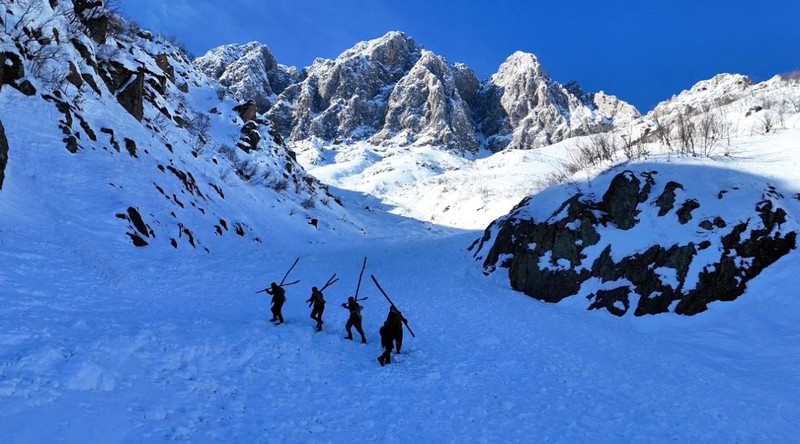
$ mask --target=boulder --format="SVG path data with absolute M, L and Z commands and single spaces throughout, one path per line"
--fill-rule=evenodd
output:
M 257 112 L 257 108 L 256 104 L 254 100 L 248 100 L 247 102 L 236 106 L 233 109 L 233 111 L 237 112 L 242 120 L 245 122 L 251 121 L 255 119 Z

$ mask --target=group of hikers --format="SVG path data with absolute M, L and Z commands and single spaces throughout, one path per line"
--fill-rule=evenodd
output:
M 390 303 L 390 308 L 386 319 L 379 331 L 383 352 L 377 359 L 381 366 L 391 363 L 392 351 L 401 352 L 403 340 L 403 326 L 409 329 L 410 334 L 414 335 L 407 323 L 406 319 L 389 298 L 380 286 L 374 276 L 372 278 L 378 288 Z M 363 308 L 358 302 L 367 298 L 358 299 L 358 291 L 361 281 L 360 275 L 356 295 L 348 297 L 347 302 L 340 305 L 349 311 L 349 317 L 345 326 L 347 334 L 346 339 L 353 340 L 352 328 L 361 336 L 361 343 L 366 344 L 366 337 L 362 327 L 362 317 L 361 312 Z M 277 325 L 285 323 L 282 313 L 282 308 L 286 300 L 286 292 L 284 286 L 291 285 L 300 281 L 284 283 L 285 278 L 296 264 L 297 259 L 280 283 L 272 282 L 269 288 L 260 290 L 272 296 L 271 303 L 272 318 L 269 320 Z M 316 330 L 321 332 L 323 323 L 322 317 L 325 309 L 326 302 L 324 297 L 323 290 L 337 281 L 335 273 L 321 289 L 314 285 L 311 290 L 311 296 L 305 301 L 311 309 L 310 318 L 316 321 Z M 366 263 L 366 257 L 361 272 L 362 276 Z

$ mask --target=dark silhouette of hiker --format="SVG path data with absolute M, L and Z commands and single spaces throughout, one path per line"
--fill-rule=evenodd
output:
M 384 350 L 384 351 L 377 359 L 381 366 L 391 363 L 391 354 L 393 346 L 393 340 L 395 339 L 392 334 L 391 329 L 387 320 L 384 324 L 379 330 L 381 346 Z
M 313 307 L 309 316 L 317 322 L 316 327 L 317 331 L 321 331 L 323 322 L 322 319 L 322 315 L 324 311 L 326 302 L 323 294 L 316 286 L 312 287 L 312 292 L 310 298 L 306 301 L 309 305 L 309 307 Z
M 358 333 L 361 335 L 362 343 L 366 343 L 366 339 L 362 327 L 361 309 L 363 308 L 352 296 L 348 298 L 348 302 L 342 304 L 342 307 L 348 309 L 350 313 L 346 326 L 347 334 L 346 339 L 353 339 L 351 328 L 355 327 Z
M 384 325 L 389 329 L 389 335 L 391 336 L 396 348 L 396 352 L 400 354 L 403 340 L 403 323 L 407 322 L 407 321 L 402 314 L 394 305 L 391 306 Z
M 272 305 L 271 309 L 273 316 L 270 320 L 272 322 L 277 322 L 276 325 L 284 323 L 284 319 L 281 311 L 282 307 L 286 300 L 285 294 L 285 290 L 275 282 L 271 282 L 271 288 L 265 289 L 265 292 L 273 296 L 271 301 Z

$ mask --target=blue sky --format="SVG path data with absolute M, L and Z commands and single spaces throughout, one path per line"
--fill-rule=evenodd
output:
M 680 0 L 655 2 L 639 1 L 533 1 L 511 0 L 486 1 L 418 0 L 391 1 L 373 0 L 277 0 L 273 1 L 239 0 L 215 1 L 203 0 L 119 0 L 123 14 L 151 31 L 176 35 L 195 56 L 221 44 L 259 41 L 269 46 L 281 64 L 305 67 L 316 57 L 332 58 L 357 42 L 378 37 L 392 30 L 402 31 L 415 38 L 416 42 L 453 62 L 465 62 L 482 79 L 491 75 L 510 53 L 520 50 L 536 54 L 547 72 L 560 83 L 575 79 L 588 91 L 604 90 L 646 111 L 696 82 L 722 72 L 735 72 L 749 75 L 759 82 L 778 73 L 800 69 L 800 1 Z

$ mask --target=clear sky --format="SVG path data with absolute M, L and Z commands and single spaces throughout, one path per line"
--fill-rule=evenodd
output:
M 629 102 L 644 112 L 698 81 L 726 71 L 749 75 L 759 82 L 779 73 L 800 69 L 800 0 L 672 0 L 668 1 L 498 0 L 494 1 L 398 0 L 118 0 L 122 14 L 151 31 L 175 35 L 195 55 L 201 55 L 211 48 L 229 43 L 261 42 L 269 46 L 280 63 L 304 68 L 317 57 L 333 58 L 357 42 L 378 37 L 392 30 L 404 31 L 420 44 L 453 62 L 465 62 L 481 79 L 489 77 L 512 52 L 520 50 L 536 54 L 547 72 L 558 82 L 577 80 L 586 91 L 605 91 Z

